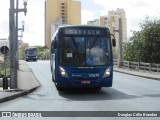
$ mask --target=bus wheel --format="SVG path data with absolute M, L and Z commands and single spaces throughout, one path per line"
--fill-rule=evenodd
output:
M 55 81 L 56 90 L 57 89 L 59 91 L 63 91 L 64 90 L 63 87 L 59 87 Z
M 96 87 L 95 90 L 101 90 L 101 87 Z
M 58 91 L 63 91 L 63 88 L 61 87 L 56 87 Z
M 55 82 L 53 75 L 52 76 L 52 81 Z

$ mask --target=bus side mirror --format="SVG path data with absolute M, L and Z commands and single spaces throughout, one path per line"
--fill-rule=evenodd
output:
M 116 40 L 114 39 L 112 39 L 112 44 L 114 48 L 116 45 Z
M 54 50 L 57 46 L 55 41 L 52 41 L 51 46 L 51 54 L 55 53 L 54 52 Z
M 54 41 L 54 46 L 53 44 L 55 50 L 57 47 L 57 41 Z
M 54 51 L 54 49 L 52 45 L 51 46 L 50 53 L 52 54 Z

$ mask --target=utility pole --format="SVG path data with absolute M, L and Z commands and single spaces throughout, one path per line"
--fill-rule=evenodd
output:
M 119 36 L 119 40 L 118 45 L 119 49 L 118 47 L 118 65 L 117 65 L 119 69 L 121 67 L 122 59 L 122 42 L 123 44 L 122 40 L 123 42 L 122 31 L 122 23 L 121 18 L 118 19 L 119 25 L 119 29 L 117 30 L 113 30 L 113 32 L 118 32 Z M 113 25 L 114 27 L 114 24 Z
M 122 22 L 120 17 L 119 19 L 119 47 L 118 60 L 118 67 L 120 68 L 121 67 L 122 59 L 122 42 L 123 44 L 122 39 L 123 41 L 122 32 Z
M 17 74 L 16 59 L 16 38 L 15 34 L 16 35 L 15 23 L 14 16 L 15 18 L 14 13 L 15 12 L 14 5 L 15 4 L 14 0 L 10 0 L 10 4 L 9 15 L 9 33 L 10 49 L 10 82 L 11 80 L 10 84 L 11 82 L 10 88 L 13 89 L 17 88 Z
M 18 58 L 18 31 L 19 30 L 18 27 L 18 12 L 24 12 L 25 16 L 27 11 L 26 5 L 27 7 L 27 1 L 29 0 L 23 0 L 24 2 L 24 8 L 22 9 L 18 9 L 18 6 L 19 2 L 20 1 L 16 0 L 16 10 L 15 7 L 15 0 L 10 0 L 9 18 L 9 32 L 10 48 L 10 77 L 11 83 L 10 88 L 12 89 L 16 89 L 17 87 L 17 69 L 19 65 L 18 62 L 19 59 Z M 16 19 L 15 16 L 15 12 L 16 14 Z M 23 30 L 24 32 L 24 27 Z
M 19 68 L 19 59 L 18 46 L 18 8 L 19 0 L 16 0 L 16 13 L 15 11 L 16 15 L 16 38 L 15 42 L 16 46 L 16 64 L 18 70 Z

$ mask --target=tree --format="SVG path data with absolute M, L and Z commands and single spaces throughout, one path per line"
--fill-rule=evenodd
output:
M 42 59 L 47 58 L 48 60 L 49 56 L 49 50 L 47 46 L 32 46 L 37 48 L 38 55 L 38 59 Z M 45 55 L 46 55 L 46 56 L 45 57 Z
M 131 42 L 123 46 L 124 53 L 123 54 L 123 59 L 127 60 L 136 61 L 141 61 L 151 63 L 160 63 L 160 19 L 154 18 L 156 19 L 149 19 L 149 17 L 148 17 L 141 23 L 140 24 L 141 30 L 139 31 L 135 31 L 134 30 L 133 35 L 130 39 Z
M 48 59 L 49 57 L 49 50 L 47 46 L 30 46 L 30 47 L 34 47 L 37 48 L 38 58 L 39 59 L 43 59 L 44 57 Z M 25 58 L 25 49 L 29 47 L 29 46 L 27 43 L 24 43 L 24 45 L 23 43 L 19 49 L 20 54 L 19 58 L 22 60 L 26 59 Z M 45 53 L 46 56 L 44 56 Z
M 25 51 L 27 47 L 28 49 L 29 45 L 28 43 L 23 43 L 19 49 L 19 51 L 20 55 L 19 53 L 19 59 L 24 60 L 25 58 Z

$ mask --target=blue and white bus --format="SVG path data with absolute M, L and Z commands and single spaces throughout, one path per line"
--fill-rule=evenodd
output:
M 38 57 L 37 56 L 37 48 L 27 48 L 25 51 L 25 60 L 28 61 L 37 61 Z
M 73 25 L 69 26 L 65 26 L 59 27 L 59 28 L 52 37 L 51 48 L 50 61 L 52 77 L 53 82 L 55 82 L 56 87 L 59 91 L 65 88 L 92 88 L 101 89 L 101 87 L 111 87 L 112 85 L 113 73 L 113 65 L 112 44 L 115 46 L 115 39 L 111 39 L 111 35 L 109 29 L 106 27 L 84 26 L 86 25 Z

